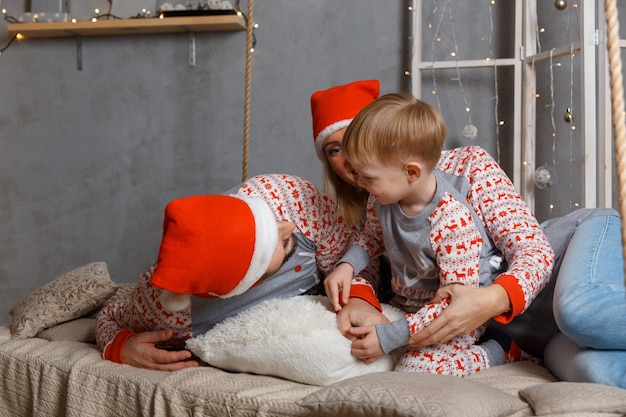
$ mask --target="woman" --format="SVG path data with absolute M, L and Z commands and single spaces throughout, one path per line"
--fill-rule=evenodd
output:
M 324 190 L 329 197 L 337 203 L 344 218 L 352 226 L 359 227 L 363 225 L 365 217 L 365 209 L 368 197 L 368 193 L 358 187 L 355 180 L 346 167 L 345 160 L 341 148 L 345 131 L 352 120 L 365 106 L 378 98 L 380 89 L 379 80 L 363 80 L 318 91 L 311 95 L 311 106 L 314 144 L 318 158 L 322 161 L 324 168 Z

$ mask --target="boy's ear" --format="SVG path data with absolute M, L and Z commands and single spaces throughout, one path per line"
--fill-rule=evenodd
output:
M 407 178 L 409 182 L 417 181 L 421 176 L 422 172 L 422 168 L 420 164 L 419 163 L 414 161 L 410 161 L 410 162 L 405 163 L 404 168 Z

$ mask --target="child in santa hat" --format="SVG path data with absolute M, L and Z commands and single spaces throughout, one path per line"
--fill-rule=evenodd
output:
M 184 348 L 185 339 L 204 333 L 217 323 L 269 298 L 296 296 L 316 290 L 320 281 L 345 252 L 355 236 L 355 229 L 344 222 L 335 204 L 327 198 L 319 188 L 302 178 L 286 175 L 263 175 L 249 179 L 231 194 L 192 196 L 174 200 L 166 206 L 162 237 L 157 263 L 142 275 L 131 297 L 108 305 L 96 317 L 96 339 L 105 359 L 151 369 L 174 370 L 198 364 Z M 352 287 L 352 296 L 359 297 L 359 286 L 363 287 L 363 297 L 380 308 L 367 281 L 362 280 Z

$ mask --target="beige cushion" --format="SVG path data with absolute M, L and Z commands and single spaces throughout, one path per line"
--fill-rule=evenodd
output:
M 548 415 L 569 415 L 575 412 L 599 412 L 626 415 L 626 390 L 601 384 L 564 382 L 556 382 L 545 384 L 533 385 L 520 391 L 520 396 L 530 404 L 537 416 Z
M 12 321 L 12 337 L 17 339 L 33 337 L 43 330 L 58 324 L 80 317 L 98 307 L 115 292 L 116 287 L 110 278 L 106 263 L 102 262 L 96 262 L 82 266 L 64 274 L 51 282 L 35 290 L 11 309 Z
M 348 379 L 323 388 L 303 398 L 297 403 L 320 416 L 365 417 L 369 416 L 420 417 L 467 417 L 508 416 L 529 406 L 516 397 L 478 382 L 451 376 L 423 373 L 383 372 Z
M 57 340 L 61 340 L 90 343 L 95 344 L 95 319 L 91 318 L 78 318 L 67 322 L 61 323 L 44 330 L 37 335 L 37 337 L 51 341 Z

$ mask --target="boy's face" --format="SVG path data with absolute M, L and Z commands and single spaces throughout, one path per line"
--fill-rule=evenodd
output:
M 384 164 L 376 159 L 372 159 L 366 163 L 356 162 L 349 162 L 356 176 L 358 185 L 366 190 L 380 201 L 383 205 L 395 203 L 403 199 L 408 193 L 410 184 L 403 166 L 399 164 Z

